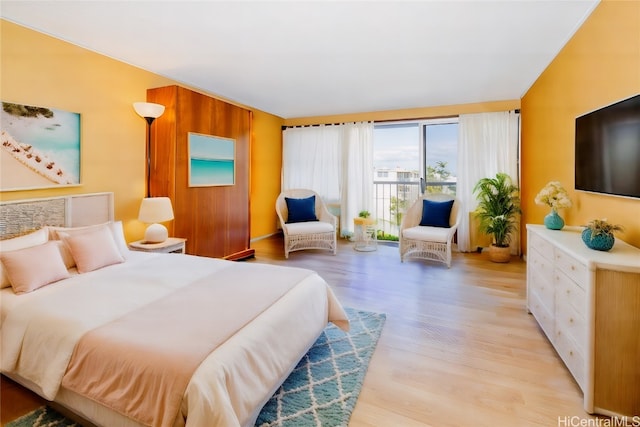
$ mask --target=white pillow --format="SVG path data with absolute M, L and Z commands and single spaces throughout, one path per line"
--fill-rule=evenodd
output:
M 80 233 L 71 234 L 61 231 L 57 232 L 67 246 L 74 260 L 79 273 L 86 273 L 104 267 L 115 264 L 124 262 L 124 258 L 119 250 L 109 227 L 107 225 Z
M 16 294 L 19 294 L 31 292 L 39 288 L 70 276 L 55 242 L 48 242 L 41 245 L 29 247 L 24 249 L 4 252 L 0 255 L 6 270 L 6 273 Z
M 47 242 L 49 234 L 47 227 L 45 227 L 34 232 L 21 236 L 0 241 L 0 255 L 4 252 L 18 250 L 35 246 L 41 245 Z M 2 263 L 0 263 L 0 288 L 10 287 L 10 283 Z

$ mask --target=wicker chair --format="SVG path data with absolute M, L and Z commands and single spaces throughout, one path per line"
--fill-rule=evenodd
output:
M 412 206 L 408 209 L 403 218 L 400 229 L 399 244 L 400 254 L 402 263 L 406 258 L 419 258 L 445 263 L 449 269 L 451 265 L 451 251 L 453 238 L 461 219 L 460 201 L 449 195 L 441 194 L 426 194 L 416 200 Z M 454 200 L 449 218 L 449 227 L 421 226 L 423 199 L 438 201 Z
M 299 250 L 312 249 L 326 249 L 332 251 L 335 256 L 337 249 L 337 218 L 329 212 L 326 206 L 319 195 L 314 190 L 300 189 L 284 190 L 278 197 L 276 201 L 276 210 L 284 236 L 284 244 L 285 258 L 288 258 L 290 252 Z M 315 211 L 318 221 L 314 221 L 290 223 L 287 222 L 289 214 L 285 198 L 301 199 L 310 197 L 315 195 Z

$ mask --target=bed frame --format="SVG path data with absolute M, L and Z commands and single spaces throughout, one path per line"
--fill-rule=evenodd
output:
M 0 239 L 6 239 L 22 235 L 47 225 L 54 226 L 74 227 L 98 224 L 114 220 L 114 194 L 110 191 L 100 193 L 79 194 L 57 197 L 39 198 L 0 202 Z

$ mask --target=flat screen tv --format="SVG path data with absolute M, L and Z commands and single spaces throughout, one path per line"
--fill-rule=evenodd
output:
M 575 189 L 584 191 L 636 198 L 640 198 L 640 94 L 639 94 L 575 118 Z

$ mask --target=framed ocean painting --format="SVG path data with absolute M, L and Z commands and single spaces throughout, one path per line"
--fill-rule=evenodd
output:
M 81 141 L 80 114 L 46 107 L 34 106 L 6 102 L 2 102 L 2 110 L 0 114 L 0 191 L 23 190 L 80 185 L 81 152 Z
M 235 140 L 230 138 L 226 138 L 195 133 L 188 133 L 189 165 L 189 187 L 218 186 L 227 186 L 235 184 Z

